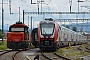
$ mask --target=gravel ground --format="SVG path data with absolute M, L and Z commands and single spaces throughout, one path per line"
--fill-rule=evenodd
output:
M 15 52 L 9 53 L 11 52 L 5 54 L 1 56 L 0 55 L 0 60 L 12 60 L 12 56 L 14 53 Z
M 45 58 L 39 53 L 36 51 L 40 51 L 37 47 L 36 49 L 32 49 L 27 51 L 24 51 L 18 54 L 17 57 L 21 57 L 17 60 L 29 60 L 26 58 L 32 59 L 30 60 L 34 60 L 35 56 L 38 55 L 39 55 L 40 60 L 45 60 Z M 79 50 L 79 52 L 81 51 L 76 48 L 80 46 L 79 45 L 77 46 L 73 46 L 69 49 L 64 50 L 63 48 L 59 48 L 63 50 L 64 54 L 64 56 L 66 56 L 72 59 L 80 59 L 78 60 L 83 59 L 90 60 L 90 54 L 87 54 L 87 55 L 79 53 L 78 55 L 74 55 L 68 56 L 68 54 L 73 52 L 77 53 Z M 15 50 L 12 54 L 11 52 L 6 54 L 2 56 L 0 56 L 0 60 L 12 60 L 12 56 L 15 52 Z M 88 45 L 89 47 L 90 45 L 90 44 Z M 2 53 L 1 51 L 0 54 Z
M 88 52 L 86 52 L 82 50 L 78 50 L 78 47 L 81 46 L 82 49 L 82 46 L 85 47 L 87 44 L 84 45 L 72 46 L 71 48 L 66 48 L 68 47 L 64 48 L 61 48 L 62 51 L 63 49 L 63 54 L 61 54 L 67 57 L 72 59 L 73 60 L 90 60 L 90 53 Z M 88 46 L 90 46 L 89 44 Z
M 12 59 L 13 53 L 14 55 L 16 51 L 12 51 L 14 52 L 10 52 L 5 54 L 1 56 L 0 55 L 0 60 L 14 60 Z M 21 52 L 15 56 L 20 58 L 16 59 L 18 60 L 27 60 L 26 57 L 23 56 L 24 51 L 22 52 Z M 0 54 L 2 53 L 4 52 L 0 52 Z

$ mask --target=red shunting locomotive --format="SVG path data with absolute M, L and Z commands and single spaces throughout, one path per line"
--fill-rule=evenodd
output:
M 27 49 L 29 44 L 29 37 L 28 26 L 19 21 L 20 22 L 16 22 L 16 24 L 14 24 L 10 25 L 9 30 L 9 32 L 7 34 L 7 47 L 11 49 Z

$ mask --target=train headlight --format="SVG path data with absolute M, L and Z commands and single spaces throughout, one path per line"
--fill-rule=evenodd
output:
M 50 35 L 50 38 L 54 38 L 53 34 L 51 37 Z
M 23 39 L 22 41 L 24 41 Z
M 44 36 L 42 35 L 39 37 L 44 38 Z
M 12 41 L 11 39 L 10 41 Z

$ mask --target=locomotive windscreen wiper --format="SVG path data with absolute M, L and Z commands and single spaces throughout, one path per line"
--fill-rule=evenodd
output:
M 47 36 L 47 34 L 46 31 L 43 29 L 43 30 Z

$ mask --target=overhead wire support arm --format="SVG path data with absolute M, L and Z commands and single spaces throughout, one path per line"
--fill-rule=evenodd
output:
M 24 14 L 39 14 L 37 13 L 42 14 L 90 14 L 90 12 L 24 12 Z
M 85 8 L 89 7 L 90 7 L 90 6 L 80 6 L 83 7 L 87 7 Z
M 32 0 L 31 0 L 31 4 L 36 4 L 38 3 L 33 3 Z
M 75 20 L 84 21 L 89 21 L 90 19 L 55 19 L 55 21 L 64 21 L 62 22 L 67 21 L 65 22 L 72 21 L 77 21 Z
M 12 11 L 11 0 L 9 0 L 9 4 L 10 14 L 19 14 L 17 13 L 12 13 Z M 14 7 L 13 9 L 15 10 Z M 16 11 L 18 12 L 17 9 Z M 21 13 L 20 12 L 20 14 L 21 14 Z
M 40 11 L 40 7 L 39 4 L 41 4 L 41 15 L 42 13 L 42 4 L 46 4 L 42 2 L 44 2 L 44 0 L 37 0 L 37 2 L 36 3 L 32 3 L 34 2 L 31 0 L 31 4 L 38 4 L 37 5 L 38 11 L 38 15 Z
M 10 12 L 11 14 L 11 0 L 9 0 L 9 4 Z
M 15 14 L 11 12 L 11 0 L 9 0 L 9 4 L 10 14 Z
M 78 13 L 79 11 L 79 2 L 85 2 L 83 1 L 78 0 L 77 3 L 78 1 Z
M 79 1 L 79 0 L 76 2 L 85 2 L 83 1 Z
M 9 4 L 7 3 L 2 3 L 5 4 Z M 1 2 L 0 4 L 2 4 Z

